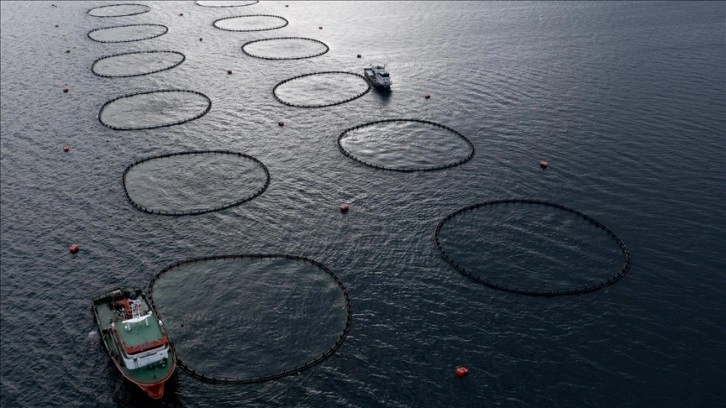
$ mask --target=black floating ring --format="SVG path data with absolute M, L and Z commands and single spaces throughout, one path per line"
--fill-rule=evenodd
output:
M 344 71 L 324 71 L 322 72 L 316 72 L 295 76 L 284 80 L 276 84 L 273 88 L 273 95 L 277 101 L 287 106 L 305 108 L 320 108 L 333 106 L 343 104 L 352 101 L 361 97 L 368 93 L 371 89 L 370 83 L 362 75 L 355 73 Z M 323 75 L 326 74 L 345 74 L 360 77 L 367 84 L 367 89 L 361 93 L 353 97 L 340 101 L 328 104 L 314 105 L 302 105 L 290 103 L 283 100 L 277 96 L 276 89 L 287 82 L 304 77 L 318 75 Z
M 530 296 L 549 297 L 589 293 L 614 283 L 624 276 L 630 270 L 632 263 L 631 254 L 622 240 L 608 227 L 582 212 L 554 203 L 542 200 L 528 199 L 504 199 L 483 202 L 464 207 L 448 215 L 438 223 L 434 236 L 435 243 L 442 256 L 453 268 L 474 281 L 489 287 L 511 293 Z M 510 204 L 527 204 L 548 206 L 573 213 L 583 218 L 597 228 L 606 232 L 619 246 L 624 258 L 624 263 L 620 270 L 608 279 L 589 286 L 558 290 L 529 290 L 505 286 L 479 277 L 468 271 L 462 266 L 455 262 L 444 250 L 440 241 L 439 236 L 442 226 L 448 221 L 461 213 L 483 207 Z
M 334 279 L 336 284 L 343 293 L 345 302 L 345 326 L 334 345 L 324 352 L 307 362 L 291 369 L 287 369 L 277 373 L 265 376 L 242 378 L 219 378 L 202 374 L 188 366 L 179 359 L 177 359 L 179 365 L 190 375 L 202 381 L 211 383 L 244 384 L 260 383 L 278 379 L 301 372 L 322 362 L 334 354 L 341 346 L 349 334 L 352 318 L 352 312 L 349 295 L 347 289 L 340 280 L 328 267 L 317 261 L 305 257 L 281 254 L 247 254 L 245 255 L 223 255 L 194 258 L 172 264 L 168 266 L 154 276 L 149 285 L 149 295 L 152 306 L 161 317 L 155 305 L 153 295 L 154 283 L 163 275 L 169 271 L 183 264 L 226 259 L 285 259 L 309 263 L 321 269 Z
M 224 8 L 237 7 L 241 7 L 250 6 L 259 3 L 259 1 L 254 1 L 248 4 L 238 5 L 232 5 L 212 6 L 200 4 L 198 0 L 195 4 L 202 7 L 217 8 Z
M 221 150 L 204 150 L 200 151 L 192 151 L 172 153 L 149 157 L 138 160 L 126 167 L 122 176 L 122 185 L 127 201 L 136 209 L 143 212 L 157 215 L 174 216 L 197 215 L 224 210 L 242 204 L 255 198 L 264 193 L 269 186 L 270 182 L 270 174 L 268 168 L 259 160 L 252 156 L 238 152 Z M 140 205 L 131 199 L 130 195 L 126 186 L 126 181 L 127 173 L 135 166 L 144 162 L 157 159 L 176 156 L 191 155 L 197 154 L 229 154 L 247 158 L 259 165 L 264 171 L 266 178 L 264 185 L 255 191 L 250 195 L 220 207 L 204 209 L 199 209 L 191 211 L 178 211 L 180 212 L 149 209 Z
M 92 30 L 87 33 L 88 38 L 95 42 L 104 43 L 120 43 L 131 42 L 142 41 L 159 37 L 167 33 L 169 29 L 167 26 L 160 24 L 127 24 L 125 25 L 120 25 L 116 26 L 104 27 Z M 125 27 L 130 27 L 133 26 L 157 26 L 165 28 L 164 32 L 147 37 L 129 40 L 111 41 L 98 40 L 91 37 L 91 33 L 98 31 L 109 29 Z
M 136 15 L 146 13 L 152 9 L 148 6 L 143 4 L 127 3 L 122 4 L 115 4 L 103 6 L 96 7 L 88 10 L 87 12 L 90 16 L 97 17 L 105 18 L 114 17 L 120 17 Z M 134 13 L 120 15 L 106 16 L 98 16 L 91 14 L 91 11 L 103 8 L 114 7 L 118 6 L 141 6 L 146 8 L 146 10 Z
M 214 21 L 212 24 L 214 27 L 221 30 L 237 32 L 245 32 L 266 31 L 278 29 L 282 28 L 288 25 L 289 21 L 283 17 L 278 15 L 258 14 L 253 14 L 251 15 L 245 15 L 225 17 Z M 282 25 L 270 28 L 238 30 L 232 29 L 223 28 L 216 25 L 217 22 L 229 19 L 239 18 L 242 17 L 272 17 L 281 19 L 285 22 Z
M 339 150 L 346 156 L 354 160 L 371 167 L 384 170 L 403 172 L 434 171 L 440 170 L 457 166 L 467 162 L 474 156 L 475 152 L 474 146 L 469 139 L 457 131 L 447 126 L 438 123 L 425 120 L 415 119 L 405 119 L 396 118 L 392 119 L 386 119 L 363 123 L 344 130 L 339 136 L 337 140 Z M 402 168 L 388 167 L 370 163 L 359 158 L 343 148 L 341 141 L 348 132 L 369 126 L 381 123 L 390 123 L 392 122 L 413 122 L 426 124 L 441 128 L 452 133 L 462 139 L 469 147 L 470 151 L 467 157 L 456 162 L 444 165 L 427 168 Z
M 176 51 L 171 51 L 154 50 L 150 51 L 145 51 L 129 52 L 103 56 L 95 60 L 91 67 L 94 74 L 101 77 L 112 78 L 116 78 L 131 77 L 147 75 L 164 71 L 172 69 L 178 66 L 184 62 L 186 58 L 184 54 Z M 183 58 L 179 62 L 167 67 L 151 71 L 138 74 L 110 75 L 101 74 L 95 71 L 95 65 L 102 60 L 109 58 L 121 56 L 125 55 L 138 54 L 144 54 L 146 53 L 152 54 L 155 53 L 170 53 L 179 55 Z
M 250 41 L 242 45 L 241 49 L 243 53 L 251 57 L 267 60 L 294 60 L 311 58 L 319 56 L 324 54 L 329 51 L 329 46 L 325 43 L 319 40 L 303 37 L 276 37 L 270 38 Z M 316 42 L 323 45 L 325 48 L 325 50 L 319 53 L 306 56 L 298 57 L 268 57 L 256 55 L 248 52 L 245 49 L 246 46 L 254 43 L 266 41 L 272 41 L 275 40 L 306 40 Z
M 98 118 L 101 124 L 109 128 L 116 130 L 144 130 L 162 128 L 181 124 L 198 119 L 207 114 L 211 109 L 212 103 L 210 98 L 206 95 L 198 91 L 170 89 L 164 89 L 162 90 L 158 90 L 132 93 L 120 96 L 105 102 L 99 111 Z M 109 125 L 102 121 L 101 118 L 102 113 L 107 106 L 113 102 L 120 99 L 140 95 L 156 93 L 173 93 L 171 92 L 186 93 L 190 93 L 202 96 L 208 101 L 208 106 L 203 112 L 193 117 L 177 122 L 147 127 L 121 128 Z

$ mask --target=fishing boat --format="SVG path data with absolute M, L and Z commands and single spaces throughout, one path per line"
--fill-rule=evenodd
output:
M 389 89 L 392 83 L 390 75 L 384 66 L 376 65 L 371 65 L 373 66 L 364 69 L 364 75 L 367 80 L 374 86 L 378 88 Z
M 92 308 L 101 338 L 107 352 L 117 368 L 125 378 L 137 385 L 153 399 L 161 399 L 164 393 L 164 384 L 172 375 L 176 367 L 176 358 L 172 343 L 161 320 L 151 306 L 142 289 L 132 289 L 118 288 L 106 292 L 93 300 Z

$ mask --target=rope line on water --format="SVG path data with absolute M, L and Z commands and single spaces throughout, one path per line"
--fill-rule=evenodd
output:
M 212 24 L 214 27 L 221 30 L 237 32 L 247 32 L 266 31 L 278 29 L 282 28 L 288 25 L 289 21 L 282 16 L 266 14 L 253 14 L 249 15 L 245 15 L 225 17 L 214 21 Z M 285 22 L 281 25 L 269 28 L 253 29 L 234 29 L 224 28 L 217 25 L 218 22 L 231 19 L 240 18 L 245 18 L 247 17 L 271 17 L 283 20 Z
M 131 16 L 146 13 L 152 9 L 148 6 L 143 4 L 127 3 L 121 4 L 115 4 L 96 7 L 88 10 L 86 13 L 94 17 L 108 18 L 109 17 L 118 17 Z M 101 16 L 90 14 L 94 10 L 111 7 L 117 7 L 119 6 L 139 6 L 145 8 L 145 10 L 133 13 L 128 14 L 116 15 Z

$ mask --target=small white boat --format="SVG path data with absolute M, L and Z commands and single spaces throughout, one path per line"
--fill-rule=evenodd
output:
M 364 68 L 364 75 L 367 80 L 375 87 L 387 89 L 391 86 L 392 82 L 390 78 L 390 75 L 384 66 L 376 65 L 368 68 Z

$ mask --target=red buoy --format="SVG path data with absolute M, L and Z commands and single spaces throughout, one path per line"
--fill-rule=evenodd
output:
M 69 152 L 70 148 L 70 147 L 66 145 L 67 146 L 63 146 L 63 151 L 65 152 Z
M 180 12 L 179 16 L 183 16 L 185 14 L 181 13 Z
M 285 7 L 289 7 L 289 5 L 285 5 Z
M 70 253 L 74 254 L 78 252 L 79 250 L 79 246 L 76 244 L 72 244 L 69 248 Z
M 199 38 L 199 41 L 201 42 L 204 40 L 201 38 Z
M 349 209 L 349 204 L 345 203 L 340 205 L 340 211 L 343 212 L 347 212 Z
M 318 28 L 322 30 L 324 28 L 321 26 Z
M 543 170 L 544 169 L 548 167 L 548 162 L 544 160 L 540 160 L 540 166 Z
M 70 92 L 69 91 L 69 89 L 67 88 L 63 88 L 63 92 L 66 93 Z
M 228 70 L 227 73 L 229 75 L 233 74 L 232 73 L 232 70 Z
M 361 54 L 357 54 L 357 58 L 361 58 Z
M 426 99 L 430 99 L 431 95 L 430 97 L 430 94 L 425 94 L 424 97 Z
M 468 374 L 468 368 L 461 366 L 457 367 L 456 366 L 455 372 L 456 376 L 460 378 L 462 378 Z
M 65 53 L 70 53 L 71 51 L 70 50 L 66 50 Z
M 282 127 L 283 125 L 284 127 L 284 123 L 283 121 L 279 121 L 278 124 L 278 126 Z

